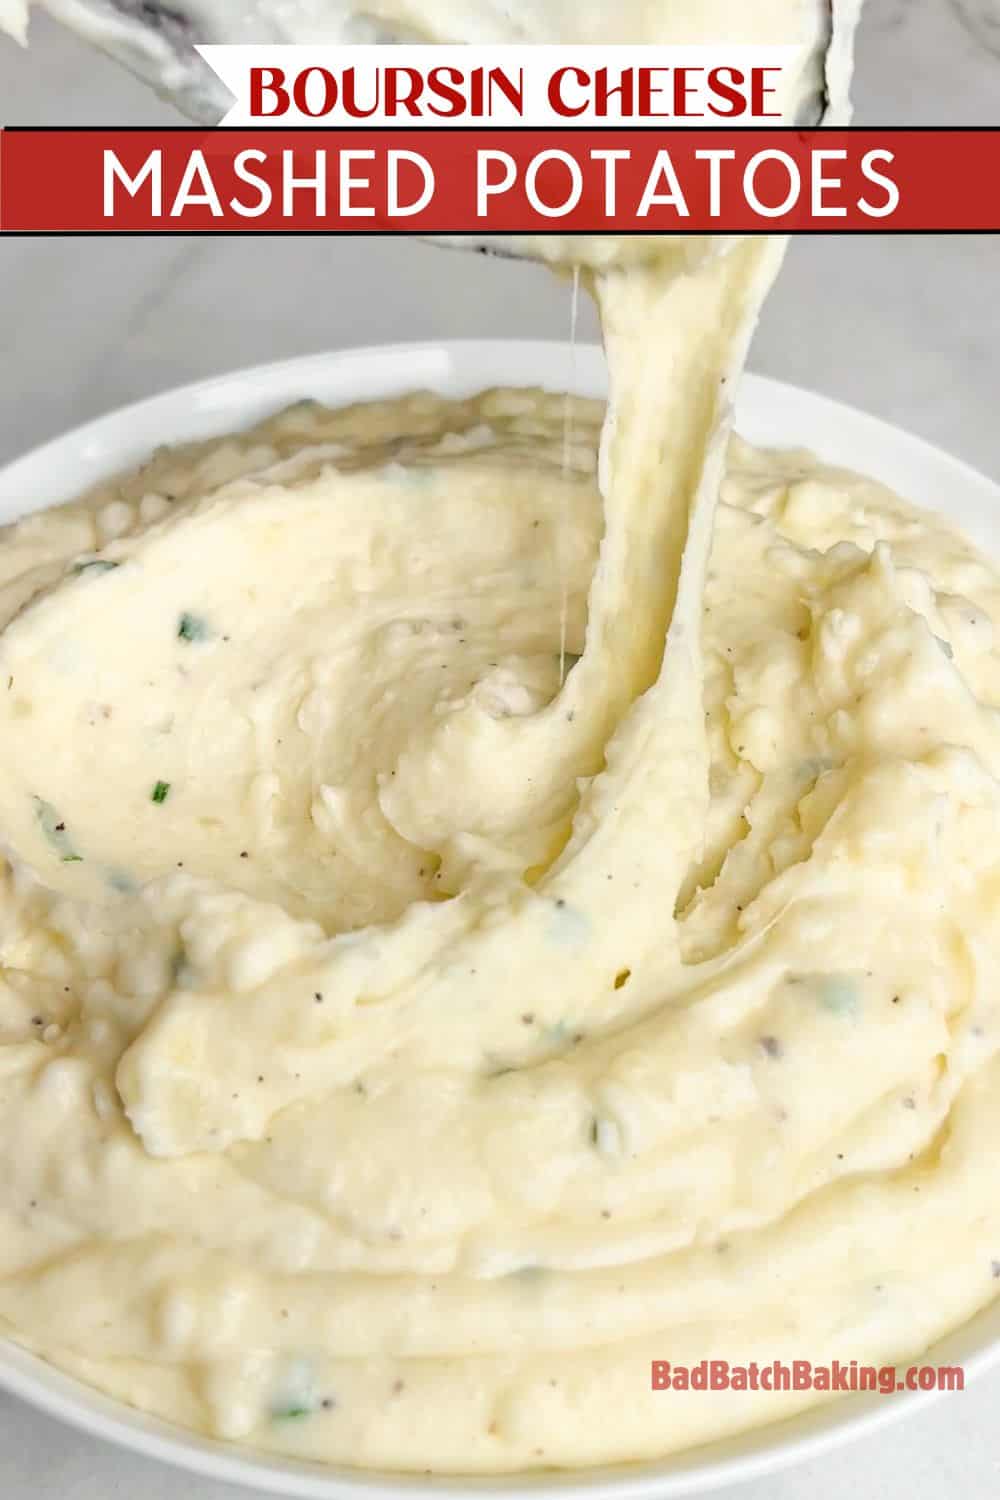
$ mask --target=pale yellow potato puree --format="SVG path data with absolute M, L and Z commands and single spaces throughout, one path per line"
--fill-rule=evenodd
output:
M 788 1413 L 814 1395 L 651 1392 L 650 1360 L 906 1359 L 994 1296 L 1000 1251 L 994 1148 L 1000 1123 L 998 948 L 1000 578 L 954 533 L 866 480 L 732 441 L 712 543 L 697 507 L 668 631 L 680 537 L 655 509 L 603 517 L 593 475 L 600 409 L 553 395 L 505 390 L 458 404 L 423 395 L 337 413 L 302 405 L 244 436 L 170 454 L 82 502 L 19 522 L 3 538 L 0 822 L 26 860 L 3 880 L 0 1002 L 0 1316 L 7 1334 L 104 1390 L 200 1430 L 288 1453 L 391 1468 L 490 1471 L 644 1458 Z M 698 293 L 728 303 L 735 266 L 719 260 Z M 668 453 L 659 477 L 678 511 L 682 470 Z M 607 462 L 623 473 L 628 427 L 620 422 Z M 565 684 L 560 688 L 561 577 L 567 585 Z M 739 248 L 748 275 L 767 249 Z

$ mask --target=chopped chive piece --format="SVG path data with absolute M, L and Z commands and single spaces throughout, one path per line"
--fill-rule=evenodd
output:
M 269 1414 L 272 1421 L 298 1420 L 310 1416 L 315 1412 L 317 1404 L 316 1376 L 311 1361 L 303 1357 L 289 1359 L 280 1373 L 278 1382 L 268 1403 Z M 288 1317 L 288 1309 L 282 1309 L 282 1317 Z M 263 1081 L 263 1075 L 258 1075 L 258 1081 Z
M 35 817 L 46 840 L 64 863 L 82 862 L 82 857 L 77 853 L 67 832 L 65 822 L 61 820 L 53 807 L 43 799 L 36 796 L 33 799 L 35 807 Z
M 104 573 L 115 569 L 121 566 L 119 562 L 107 559 L 91 559 L 74 564 L 72 570 L 75 575 L 86 573 Z
M 531 1282 L 539 1280 L 547 1274 L 547 1267 L 534 1263 L 527 1263 L 507 1273 L 511 1276 L 523 1282 Z
M 192 987 L 195 982 L 196 974 L 193 966 L 182 943 L 173 955 L 170 964 L 170 975 L 171 981 L 176 987 L 183 988 Z
M 179 617 L 177 633 L 178 638 L 190 642 L 199 642 L 208 639 L 210 633 L 206 622 L 200 617 L 188 612 L 183 612 Z
M 860 1001 L 859 985 L 848 975 L 830 974 L 820 978 L 820 1002 L 825 1009 L 837 1014 L 848 1015 L 855 1015 L 859 1009 Z
M 157 804 L 161 804 L 165 802 L 170 791 L 171 784 L 162 780 L 158 780 L 155 784 L 151 794 L 151 800 Z

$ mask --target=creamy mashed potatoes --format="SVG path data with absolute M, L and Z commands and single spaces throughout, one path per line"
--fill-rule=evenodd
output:
M 814 1393 L 652 1392 L 649 1362 L 894 1361 L 914 1356 L 996 1294 L 1000 1264 L 993 1146 L 1000 1128 L 998 573 L 952 532 L 870 483 L 793 453 L 758 454 L 729 439 L 730 393 L 782 246 L 761 240 L 654 245 L 641 268 L 608 240 L 590 246 L 611 372 L 611 410 L 532 391 L 497 391 L 457 405 L 427 395 L 335 413 L 300 406 L 242 437 L 156 458 L 98 495 L 16 525 L 0 545 L 0 829 L 12 858 L 0 902 L 0 1322 L 12 1338 L 132 1404 L 221 1437 L 332 1462 L 438 1472 L 495 1472 L 644 1459 L 787 1414 Z M 786 104 L 790 120 L 812 88 L 818 6 L 761 0 L 752 35 L 787 25 L 806 50 Z M 686 3 L 616 11 L 615 27 L 706 20 L 735 36 L 744 8 Z M 467 39 L 480 8 L 427 2 L 413 13 Z M 825 68 L 836 116 L 847 42 Z M 563 36 L 561 6 L 527 7 Z
M 703 593 L 680 593 L 666 645 L 673 684 L 687 680 L 679 650 L 703 637 L 693 718 L 659 675 L 678 542 L 636 530 L 628 595 L 646 589 L 643 611 L 613 608 L 617 516 L 603 513 L 595 481 L 599 407 L 530 391 L 497 391 L 457 404 L 426 395 L 334 413 L 303 404 L 243 436 L 170 454 L 76 504 L 24 520 L 3 536 L 0 822 L 23 858 L 3 879 L 0 1000 L 0 1316 L 8 1335 L 122 1399 L 212 1434 L 331 1461 L 444 1471 L 490 1471 L 644 1458 L 790 1412 L 810 1394 L 652 1393 L 649 1361 L 909 1358 L 994 1296 L 1000 1250 L 994 1147 L 1000 1121 L 996 847 L 1000 838 L 1000 578 L 953 532 L 867 480 L 732 442 Z

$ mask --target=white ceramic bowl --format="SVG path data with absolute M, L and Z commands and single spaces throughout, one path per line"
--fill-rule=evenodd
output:
M 935 1393 L 851 1396 L 766 1428 L 655 1465 L 487 1481 L 431 1480 L 345 1471 L 262 1455 L 191 1434 L 110 1400 L 13 1345 L 0 1340 L 0 1386 L 55 1416 L 109 1441 L 202 1474 L 309 1500 L 408 1500 L 445 1493 L 475 1500 L 515 1496 L 554 1500 L 665 1500 L 753 1477 L 826 1451 L 928 1403 Z M 71 497 L 102 477 L 134 463 L 159 444 L 225 433 L 306 396 L 334 404 L 392 395 L 423 386 L 456 397 L 494 384 L 529 385 L 600 397 L 606 388 L 601 351 L 552 343 L 470 341 L 436 345 L 403 345 L 307 357 L 206 380 L 112 413 L 57 439 L 0 470 L 0 522 Z M 783 384 L 750 375 L 738 397 L 738 430 L 759 444 L 807 446 L 829 461 L 875 475 L 915 502 L 948 513 L 985 549 L 1000 557 L 1000 486 L 933 447 L 853 409 Z M 1000 1359 L 999 1302 L 930 1350 L 924 1362 L 964 1365 L 966 1380 Z

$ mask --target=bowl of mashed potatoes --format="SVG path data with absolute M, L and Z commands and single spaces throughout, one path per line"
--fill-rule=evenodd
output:
M 5 848 L 0 996 L 0 1384 L 87 1430 L 199 1471 L 303 1497 L 475 1484 L 476 1490 L 678 1495 L 814 1454 L 931 1397 L 653 1388 L 653 1363 L 963 1364 L 966 1378 L 996 1355 L 1000 1244 L 994 1153 L 1000 1119 L 997 903 L 1000 898 L 1000 574 L 994 564 L 998 486 L 922 443 L 832 402 L 749 376 L 719 451 L 691 380 L 683 430 L 704 432 L 700 448 L 650 449 L 639 401 L 604 432 L 605 361 L 596 349 L 472 343 L 348 352 L 211 380 L 98 420 L 0 472 L 0 822 Z M 667 469 L 691 503 L 648 501 Z

